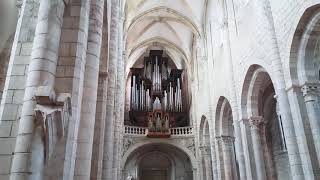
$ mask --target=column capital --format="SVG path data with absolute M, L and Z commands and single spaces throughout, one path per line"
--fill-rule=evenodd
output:
M 23 4 L 23 0 L 17 0 L 16 2 L 16 6 L 19 8 L 21 8 L 22 4 Z
M 311 101 L 315 101 L 320 92 L 319 89 L 319 85 L 320 87 L 319 83 L 308 83 L 304 84 L 301 88 L 301 90 L 303 94 L 305 101 L 306 102 Z
M 106 71 L 99 71 L 99 77 L 103 78 L 107 78 L 108 76 L 108 72 Z
M 261 116 L 251 116 L 249 121 L 250 127 L 256 129 L 260 129 L 260 126 L 264 125 L 264 118 Z
M 211 151 L 211 150 L 210 146 L 206 145 L 202 146 L 199 147 L 199 148 L 202 154 L 205 155 L 209 155 Z
M 21 9 L 23 4 L 23 0 L 17 0 L 16 3 L 16 7 L 18 8 L 19 16 L 21 15 Z
M 228 143 L 226 142 L 230 143 L 235 141 L 235 138 L 232 136 L 222 135 L 215 138 L 218 140 L 218 141 Z

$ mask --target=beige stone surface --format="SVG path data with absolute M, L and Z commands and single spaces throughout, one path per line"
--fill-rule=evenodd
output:
M 145 168 L 158 168 L 162 165 L 167 167 L 170 180 L 225 180 L 271 180 L 275 179 L 310 180 L 320 178 L 320 85 L 319 73 L 320 69 L 320 0 L 314 0 L 219 0 L 184 0 L 178 1 L 156 0 L 11 0 L 4 0 L 0 5 L 0 93 L 1 97 L 0 114 L 0 180 L 126 180 L 130 174 L 135 179 L 141 179 Z M 173 134 L 169 139 L 151 139 L 145 137 L 144 129 L 123 125 L 129 119 L 131 77 L 130 68 L 143 66 L 143 58 L 148 55 L 150 50 L 162 50 L 177 68 L 183 69 L 183 90 L 187 93 L 182 102 L 188 104 L 191 133 Z M 160 160 L 152 165 L 147 161 L 158 156 Z M 124 128 L 142 130 L 129 133 Z

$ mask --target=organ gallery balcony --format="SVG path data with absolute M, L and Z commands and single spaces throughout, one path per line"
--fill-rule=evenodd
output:
M 140 127 L 141 131 L 147 130 L 146 136 L 150 138 L 168 138 L 172 135 L 170 130 L 181 127 L 186 127 L 190 125 L 189 118 L 189 99 L 187 98 L 187 79 L 183 69 L 178 69 L 171 59 L 164 54 L 162 50 L 150 50 L 149 56 L 141 59 L 140 63 L 130 69 L 127 85 L 127 105 L 124 125 L 128 127 Z
M 148 128 L 148 127 L 127 126 L 126 126 L 125 125 L 123 130 L 125 136 L 129 136 L 144 137 L 150 137 L 150 133 L 152 134 L 154 133 L 160 135 L 162 134 L 169 135 L 167 138 L 172 137 L 186 137 L 193 136 L 193 127 L 189 126 L 187 127 L 183 127 L 169 128 L 167 132 L 150 132 Z M 151 136 L 152 139 L 155 136 Z M 159 136 L 160 138 L 164 136 Z

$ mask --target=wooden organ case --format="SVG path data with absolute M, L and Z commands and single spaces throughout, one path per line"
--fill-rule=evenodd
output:
M 184 101 L 183 81 L 182 74 L 183 70 L 175 68 L 169 65 L 168 58 L 162 56 L 163 51 L 159 50 L 151 50 L 149 56 L 144 58 L 144 67 L 140 68 L 131 68 L 131 81 L 130 110 L 129 115 L 130 121 L 130 125 L 144 127 L 148 127 L 148 137 L 166 137 L 170 136 L 169 128 L 188 126 L 189 124 L 188 115 L 190 114 L 185 110 L 187 109 L 183 103 Z

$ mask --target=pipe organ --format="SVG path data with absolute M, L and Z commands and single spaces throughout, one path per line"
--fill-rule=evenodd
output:
M 144 58 L 144 63 L 142 68 L 130 68 L 131 74 L 130 114 L 129 112 L 131 125 L 140 126 L 147 126 L 151 124 L 148 122 L 153 113 L 157 112 L 159 117 L 159 113 L 166 117 L 169 121 L 169 126 L 172 127 L 188 125 L 186 107 L 184 107 L 183 100 L 184 92 L 182 88 L 183 87 L 182 70 L 174 68 L 169 62 L 168 58 L 162 56 L 163 51 L 157 50 L 151 50 L 149 56 Z

